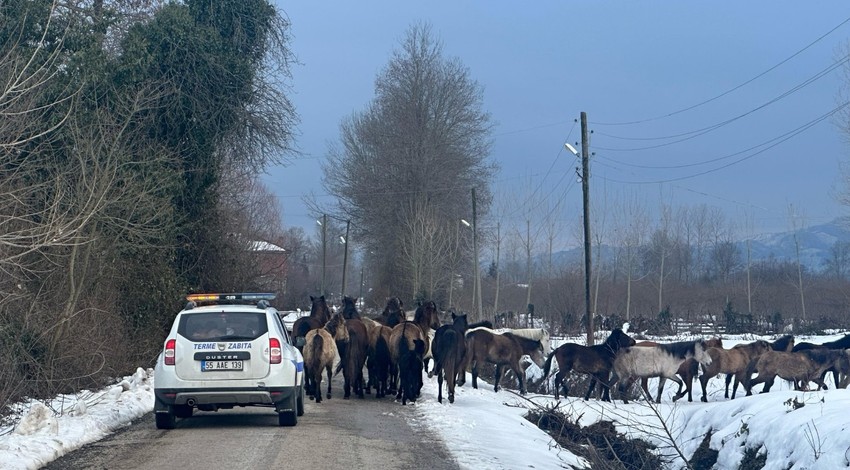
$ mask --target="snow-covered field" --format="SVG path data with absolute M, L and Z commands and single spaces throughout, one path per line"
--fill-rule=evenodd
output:
M 562 397 L 558 405 L 585 425 L 600 419 L 615 421 L 620 431 L 653 442 L 669 460 L 671 468 L 682 468 L 684 463 L 679 453 L 689 459 L 708 432 L 712 433 L 710 448 L 720 451 L 716 468 L 737 468 L 746 448 L 767 452 L 766 468 L 785 469 L 830 469 L 850 466 L 850 391 L 795 392 L 779 380 L 770 393 L 728 400 L 723 398 L 723 378 L 719 377 L 709 382 L 709 403 L 700 403 L 699 383 L 695 382 L 695 402 L 680 401 L 672 404 L 669 397 L 676 385 L 669 384 L 662 405 L 651 406 L 643 402 L 624 404 Z M 421 400 L 414 405 L 417 417 L 414 425 L 430 429 L 440 436 L 462 467 L 472 469 L 509 468 L 586 468 L 583 460 L 557 446 L 550 437 L 522 418 L 528 407 L 552 405 L 555 401 L 551 396 L 530 394 L 522 398 L 509 391 L 494 392 L 486 382 L 477 390 L 472 389 L 468 380 L 466 386 L 458 389 L 455 404 L 436 403 L 436 379 L 426 381 Z M 96 441 L 153 409 L 153 371 L 138 369 L 134 374 L 103 390 L 58 397 L 47 406 L 37 402 L 21 404 L 19 408 L 22 418 L 18 425 L 0 428 L 0 461 L 4 469 L 35 469 L 89 442 Z M 796 340 L 819 343 L 840 338 L 843 334 L 819 337 L 801 337 Z M 755 338 L 724 338 L 725 348 Z M 528 375 L 539 377 L 540 369 L 531 364 Z

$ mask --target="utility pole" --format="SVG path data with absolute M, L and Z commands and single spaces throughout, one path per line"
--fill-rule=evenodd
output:
M 327 214 L 323 214 L 321 225 L 322 225 L 322 273 L 321 288 L 320 295 L 325 296 L 326 276 L 326 269 L 327 247 L 327 242 L 326 238 L 327 232 Z
M 471 193 L 472 193 L 473 239 L 473 244 L 475 260 L 474 270 L 476 299 L 477 317 L 476 321 L 479 321 L 483 319 L 481 287 L 480 280 L 480 275 L 478 243 L 477 219 L 476 204 L 476 193 L 475 188 L 472 188 Z
M 344 250 L 344 258 L 342 278 L 342 282 L 341 295 L 344 297 L 346 294 L 346 285 L 347 263 L 349 247 L 349 238 L 350 220 L 346 220 L 346 228 L 344 242 L 345 247 Z
M 499 291 L 500 289 L 500 271 L 499 267 L 500 263 L 500 246 L 501 242 L 500 227 L 500 222 L 498 222 L 496 232 L 496 239 L 497 243 L 496 250 L 495 271 L 496 269 L 495 286 L 495 295 L 493 312 L 494 316 L 498 314 Z
M 527 291 L 526 306 L 531 305 L 532 274 L 532 265 L 530 252 L 531 252 L 530 224 L 530 221 L 531 220 L 527 219 L 527 236 L 526 240 L 527 268 Z M 526 317 L 525 323 L 525 327 L 528 328 L 529 326 L 529 317 L 530 312 L 527 312 Z
M 589 144 L 587 122 L 587 116 L 585 112 L 580 112 L 582 148 L 582 178 L 583 206 L 584 243 L 585 279 L 585 298 L 586 306 L 585 313 L 586 317 L 587 345 L 589 346 L 594 344 L 594 336 L 593 338 L 594 326 L 593 313 L 591 309 L 591 240 L 589 210 L 589 179 L 590 175 L 589 166 Z

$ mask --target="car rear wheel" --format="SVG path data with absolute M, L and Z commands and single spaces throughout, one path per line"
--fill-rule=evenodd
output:
M 305 396 L 303 385 L 299 389 L 297 401 L 297 416 L 303 416 L 305 412 L 304 403 L 304 394 Z
M 160 429 L 174 429 L 176 424 L 175 415 L 169 411 L 164 413 L 155 413 L 156 428 Z
M 293 408 L 288 411 L 278 412 L 279 426 L 291 427 L 296 425 L 298 418 L 297 407 L 298 399 L 297 394 L 293 394 L 292 400 Z

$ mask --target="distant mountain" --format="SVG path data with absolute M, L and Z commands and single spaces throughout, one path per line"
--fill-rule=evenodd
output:
M 753 238 L 750 246 L 753 260 L 764 260 L 772 257 L 778 260 L 785 260 L 796 261 L 795 234 L 800 247 L 800 256 L 802 264 L 813 270 L 822 270 L 825 261 L 831 257 L 830 251 L 836 242 L 850 242 L 850 218 L 839 218 L 827 223 L 803 228 L 795 232 L 791 231 L 759 235 Z M 746 241 L 738 242 L 742 254 L 746 254 Z
M 801 263 L 810 270 L 819 271 L 823 270 L 825 261 L 831 257 L 830 251 L 836 242 L 850 242 L 850 217 L 836 219 L 828 223 L 810 226 L 796 231 L 797 240 L 799 241 Z M 774 260 L 796 262 L 795 231 L 761 234 L 752 238 L 750 245 L 752 261 L 756 262 L 773 258 Z M 553 255 L 553 260 L 558 263 L 583 263 L 583 252 L 580 247 L 559 252 Z M 602 257 L 607 260 L 612 259 L 616 252 L 615 247 L 602 245 Z M 747 240 L 736 241 L 743 260 L 746 256 Z M 543 262 L 545 256 L 538 256 L 538 262 Z M 594 261 L 597 256 L 594 252 Z M 593 249 L 598 248 L 594 245 Z

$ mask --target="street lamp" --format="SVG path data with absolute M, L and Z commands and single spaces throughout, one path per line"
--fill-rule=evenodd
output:
M 327 214 L 323 214 L 322 219 L 320 220 L 316 220 L 317 224 L 322 227 L 322 275 L 320 295 L 325 295 L 326 269 L 327 247 L 326 239 L 327 225 Z

